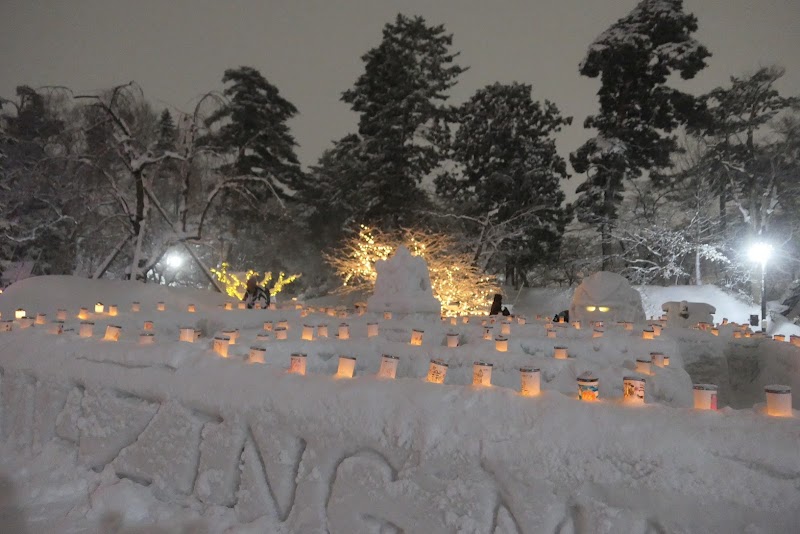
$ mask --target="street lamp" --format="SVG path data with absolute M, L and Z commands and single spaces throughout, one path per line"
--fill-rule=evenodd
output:
M 758 262 L 761 264 L 761 327 L 762 331 L 766 331 L 766 305 L 765 282 L 766 265 L 768 260 L 772 253 L 773 248 L 771 244 L 761 242 L 757 242 L 750 247 L 749 254 L 751 261 Z
M 180 254 L 173 252 L 166 257 L 166 262 L 168 266 L 173 269 L 179 269 L 183 263 L 184 259 Z

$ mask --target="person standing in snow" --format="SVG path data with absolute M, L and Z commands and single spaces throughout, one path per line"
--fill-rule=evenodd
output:
M 509 317 L 510 313 L 507 308 L 502 306 L 502 294 L 495 294 L 491 307 L 489 315 L 496 315 L 501 314 Z
M 268 308 L 270 303 L 270 296 L 268 291 L 258 285 L 258 279 L 254 276 L 252 276 L 247 280 L 245 296 L 241 299 L 245 302 L 248 309 L 252 309 L 256 303 L 260 303 L 262 309 Z

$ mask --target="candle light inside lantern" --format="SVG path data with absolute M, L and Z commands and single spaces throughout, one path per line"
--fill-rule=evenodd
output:
M 455 333 L 448 333 L 446 337 L 447 339 L 447 347 L 450 348 L 457 348 L 459 345 L 459 334 Z
M 321 324 L 317 325 L 317 336 L 321 338 L 327 338 L 329 337 L 328 326 L 327 324 Z
M 526 323 L 526 318 L 522 316 L 518 316 L 517 319 L 517 323 L 520 325 L 525 325 Z
M 427 381 L 433 383 L 442 384 L 444 383 L 448 367 L 448 365 L 442 361 L 437 359 L 430 360 L 429 369 L 427 377 Z
M 231 311 L 233 308 L 233 303 L 229 301 L 224 303 L 224 309 L 227 311 Z
M 114 317 L 118 316 L 118 306 L 116 305 L 109 305 L 108 312 L 109 316 Z
M 109 341 L 117 342 L 119 339 L 121 331 L 121 326 L 115 325 L 107 325 L 104 337 L 104 340 Z
M 577 377 L 578 391 L 578 399 L 586 401 L 595 401 L 599 399 L 599 378 L 593 376 L 590 372 L 586 372 Z
M 400 359 L 396 356 L 383 354 L 382 357 L 381 362 L 378 373 L 378 377 L 381 378 L 394 379 L 396 376 L 397 367 Z
M 555 359 L 568 359 L 568 351 L 567 347 L 561 346 L 556 346 L 555 348 L 554 346 L 554 351 L 553 355 Z
M 153 321 L 151 321 L 147 320 L 149 321 L 144 321 L 143 326 L 143 330 L 148 331 L 149 331 L 153 330 L 154 326 L 154 325 Z
M 157 302 L 157 307 L 156 305 L 157 311 L 165 311 L 166 307 L 165 302 L 160 302 Z
M 286 329 L 282 327 L 276 327 L 274 330 L 276 340 L 286 340 L 288 337 L 288 333 Z
M 26 311 L 23 309 L 20 308 L 15 310 L 15 319 L 22 319 L 22 318 L 26 317 Z
M 462 316 L 462 323 L 464 324 L 468 324 L 470 320 L 470 317 L 468 316 Z
M 411 335 L 410 344 L 416 346 L 421 346 L 423 341 L 424 331 L 416 329 L 412 329 Z
M 45 314 L 40 313 L 36 315 L 35 322 L 36 325 L 42 325 L 46 324 L 46 318 L 47 318 L 46 314 Z
M 194 343 L 195 339 L 195 329 L 192 327 L 180 327 L 179 339 L 181 342 L 185 342 Z
M 524 396 L 539 396 L 541 389 L 541 376 L 540 369 L 536 368 L 520 368 L 520 382 L 521 380 L 520 394 Z
M 265 321 L 263 325 L 263 330 L 268 331 L 272 331 L 273 329 L 273 325 L 272 321 Z
M 290 364 L 288 372 L 293 374 L 306 375 L 306 354 L 297 353 L 293 353 L 290 357 Z
M 194 304 L 191 304 L 187 305 L 187 312 L 190 313 L 195 313 L 196 311 L 196 305 Z
M 240 310 L 244 310 L 247 309 L 246 304 L 245 302 L 238 302 L 237 304 L 237 308 Z
M 139 338 L 139 344 L 142 345 L 149 345 L 154 343 L 155 339 L 154 334 L 151 332 L 141 332 Z
M 717 336 L 719 336 L 719 329 L 715 327 L 714 326 L 711 330 L 712 335 Z
M 763 389 L 765 390 L 767 409 L 767 414 L 771 416 L 788 417 L 793 417 L 792 408 L 791 387 L 783 385 L 768 385 Z
M 262 347 L 250 346 L 248 361 L 251 363 L 258 363 L 265 364 L 265 357 L 266 349 Z
M 383 314 L 384 321 L 385 320 L 391 320 L 392 318 L 392 312 L 388 311 L 384 311 Z
M 232 345 L 236 345 L 239 337 L 240 333 L 238 329 L 235 329 L 231 330 L 227 330 L 222 332 L 222 335 L 230 338 L 230 340 L 229 344 Z
M 572 324 L 576 330 L 580 330 L 581 328 L 581 322 L 579 321 L 574 321 Z
M 341 323 L 338 328 L 338 338 L 341 340 L 345 340 L 349 339 L 349 325 L 345 323 Z
M 652 324 L 651 327 L 653 329 L 654 337 L 658 337 L 661 335 L 662 331 L 662 326 L 659 324 Z
M 93 336 L 93 331 L 94 323 L 92 322 L 84 321 L 80 323 L 79 330 L 79 337 L 84 338 L 88 338 Z
M 742 332 L 737 330 L 733 332 L 733 336 L 735 339 L 739 339 L 742 338 Z
M 665 355 L 660 352 L 651 352 L 650 357 L 652 364 L 658 367 L 665 367 Z
M 60 321 L 66 321 L 67 319 L 67 310 L 63 309 L 58 309 L 56 315 L 56 319 Z
M 772 338 L 776 341 L 784 342 L 785 340 L 785 335 L 781 334 L 775 334 Z
M 493 364 L 479 361 L 480 362 L 474 362 L 473 369 L 473 385 L 480 386 L 491 386 L 491 379 Z
M 651 359 L 636 359 L 636 365 L 635 369 L 637 373 L 649 375 L 651 372 Z
M 457 317 L 453 316 L 454 317 L 450 317 L 450 322 L 451 326 L 456 326 L 457 324 Z
M 53 321 L 50 325 L 48 329 L 48 333 L 55 335 L 59 335 L 63 333 L 64 322 L 57 320 L 58 321 Z M 10 324 L 9 329 L 10 331 Z
M 351 378 L 354 376 L 356 361 L 356 357 L 340 355 L 339 360 L 338 368 L 336 376 L 339 378 Z
M 503 335 L 510 335 L 511 333 L 511 324 L 506 322 L 505 322 L 501 324 L 501 328 L 500 333 Z
M 642 339 L 649 340 L 653 340 L 654 338 L 654 333 L 652 329 L 644 329 L 642 333 Z
M 374 337 L 378 336 L 379 332 L 379 325 L 376 321 L 372 323 L 367 323 L 367 333 L 368 337 Z
M 131 311 L 135 313 L 135 312 L 139 312 L 141 308 L 141 306 L 139 302 L 132 302 L 131 305 Z
M 290 328 L 290 326 L 288 320 L 284 319 L 278 321 L 277 326 L 286 329 L 284 330 L 289 330 Z
M 314 327 L 310 325 L 304 325 L 302 330 L 301 339 L 305 341 L 313 341 L 314 339 Z
M 645 389 L 646 381 L 644 378 L 635 376 L 627 376 L 623 378 L 623 401 L 630 404 L 645 404 Z
M 269 310 L 277 310 L 277 304 L 273 302 L 271 302 L 268 307 Z
M 88 308 L 82 307 L 81 307 L 79 311 L 78 318 L 84 320 L 88 319 L 89 317 L 89 313 Z
M 793 346 L 800 347 L 800 336 L 794 335 L 790 335 L 790 341 Z
M 601 330 L 597 329 L 593 329 L 592 338 L 601 338 L 604 336 L 604 332 Z
M 496 351 L 501 352 L 507 352 L 508 348 L 508 339 L 504 337 L 499 336 L 495 338 L 495 347 Z
M 712 384 L 694 384 L 693 388 L 694 408 L 701 410 L 717 410 L 717 386 Z
M 98 301 L 95 305 L 94 310 L 96 314 L 102 314 L 104 311 L 104 307 L 103 303 L 99 302 Z
M 228 358 L 228 350 L 230 339 L 224 336 L 218 336 L 213 339 L 212 347 L 213 351 L 223 358 Z
M 744 337 L 746 338 L 750 338 L 752 337 L 752 333 L 748 330 L 749 331 L 744 332 Z

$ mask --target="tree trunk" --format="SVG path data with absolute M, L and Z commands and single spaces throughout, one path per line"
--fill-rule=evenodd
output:
M 601 226 L 601 244 L 602 266 L 602 271 L 608 271 L 610 268 L 610 253 L 608 249 L 610 244 L 608 238 L 608 230 L 607 223 L 603 223 Z

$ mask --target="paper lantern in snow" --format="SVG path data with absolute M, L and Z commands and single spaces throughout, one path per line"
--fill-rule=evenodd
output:
M 627 331 L 633 331 L 633 326 L 634 326 L 632 322 L 626 322 L 624 325 L 624 329 Z
M 104 311 L 104 307 L 103 303 L 99 302 L 98 302 L 95 304 L 94 311 L 96 314 L 102 314 Z
M 455 316 L 450 318 L 450 322 L 451 326 L 456 326 L 457 324 L 457 316 L 456 318 Z
M 286 329 L 281 327 L 276 327 L 274 331 L 276 340 L 286 340 L 288 337 L 288 333 Z
M 274 303 L 270 303 L 268 307 L 269 310 L 277 310 L 277 306 L 276 303 L 272 302 Z
M 56 315 L 56 319 L 60 321 L 66 321 L 67 319 L 67 310 L 63 309 L 58 309 Z
M 12 331 L 13 327 L 13 321 L 9 320 L 4 320 L 6 321 L 0 321 L 0 332 L 8 332 Z
M 548 330 L 547 333 L 547 338 L 552 339 L 556 339 L 557 337 L 557 332 L 554 330 Z
M 459 334 L 455 333 L 448 333 L 446 337 L 446 341 L 448 349 L 449 348 L 457 348 L 459 345 Z
M 748 330 L 749 331 L 744 332 L 744 337 L 746 338 L 750 338 L 752 337 L 752 333 Z
M 694 408 L 701 410 L 717 410 L 717 386 L 710 384 L 694 384 L 693 386 Z
M 642 333 L 642 339 L 649 340 L 653 340 L 654 338 L 654 333 L 652 329 L 644 329 Z
M 337 313 L 337 317 L 341 319 L 345 319 L 349 317 L 349 315 L 346 310 L 341 310 Z
M 651 372 L 651 359 L 636 359 L 636 365 L 635 369 L 637 373 L 645 374 L 649 375 Z
M 475 362 L 473 366 L 473 385 L 480 386 L 491 386 L 491 379 L 493 364 L 484 362 Z
M 181 342 L 185 342 L 194 343 L 195 339 L 195 331 L 193 327 L 180 327 L 179 339 Z
M 592 338 L 601 338 L 604 336 L 604 332 L 603 331 L 598 329 L 594 329 L 592 334 Z
M 224 309 L 227 311 L 231 311 L 233 308 L 233 303 L 229 301 L 224 304 Z
M 132 302 L 131 307 L 131 311 L 135 313 L 135 312 L 139 312 L 141 308 L 141 306 L 139 302 Z
M 776 341 L 784 342 L 785 340 L 785 335 L 781 334 L 775 334 L 772 338 Z
M 144 321 L 143 326 L 143 330 L 148 331 L 149 331 L 153 330 L 154 326 L 154 325 L 153 321 Z
M 114 317 L 118 316 L 118 306 L 116 305 L 109 305 L 108 312 L 109 316 Z
M 245 302 L 238 302 L 237 305 L 238 310 L 243 310 L 247 309 L 246 304 Z
M 302 330 L 301 339 L 305 341 L 313 341 L 314 339 L 314 327 L 309 325 L 304 325 Z
M 187 312 L 190 313 L 194 313 L 196 312 L 196 308 L 195 304 L 191 304 L 187 305 Z
M 522 316 L 518 316 L 517 319 L 517 323 L 520 325 L 525 325 L 526 323 L 526 318 Z
M 38 325 L 42 325 L 46 324 L 46 314 L 42 314 L 40 313 L 36 315 L 35 324 Z
M 715 336 L 719 336 L 719 329 L 715 327 L 713 328 L 711 328 L 711 334 Z
M 317 336 L 320 338 L 328 338 L 329 336 L 328 328 L 327 324 L 319 324 L 317 327 Z
M 388 311 L 384 311 L 383 314 L 384 321 L 385 320 L 391 320 L 392 318 L 392 312 Z
M 338 328 L 338 338 L 341 340 L 348 340 L 349 338 L 349 325 L 345 323 L 341 323 Z
M 290 355 L 290 364 L 288 372 L 293 374 L 306 375 L 306 354 L 295 353 Z
M 623 378 L 623 401 L 630 404 L 645 404 L 645 389 L 646 381 L 644 378 L 633 376 L 627 376 Z
M 508 352 L 508 339 L 503 337 L 499 336 L 495 338 L 495 347 L 496 351 L 501 352 Z
M 485 319 L 481 321 L 481 326 L 485 327 L 489 324 L 487 320 L 485 320 Z
M 739 339 L 742 338 L 742 332 L 737 330 L 733 332 L 733 336 L 735 339 Z
M 139 338 L 139 344 L 142 345 L 149 345 L 154 343 L 155 338 L 153 333 L 151 332 L 141 332 Z
M 64 323 L 63 321 L 53 321 L 50 325 L 48 329 L 48 333 L 55 335 L 59 335 L 63 333 Z M 10 324 L 9 329 L 10 331 Z
M 78 318 L 84 320 L 88 319 L 89 317 L 89 312 L 88 308 L 82 307 L 81 307 L 78 314 Z
M 26 313 L 24 309 L 23 309 L 20 308 L 15 310 L 15 319 L 21 319 L 25 317 L 26 317 Z
M 484 329 L 483 339 L 486 340 L 492 340 L 493 337 L 492 332 L 492 328 L 488 327 Z
M 232 345 L 236 345 L 239 335 L 239 331 L 238 329 L 234 329 L 232 330 L 228 330 L 222 331 L 222 335 L 229 338 L 229 344 Z
M 545 323 L 545 329 L 548 331 L 553 330 L 554 327 L 552 323 L 548 322 L 549 323 Z
M 448 365 L 442 361 L 437 359 L 430 360 L 429 369 L 427 377 L 427 381 L 433 383 L 442 384 L 444 383 L 448 367 Z
M 85 321 L 80 323 L 79 328 L 79 337 L 84 338 L 88 338 L 93 336 L 93 331 L 94 323 Z
M 800 336 L 795 335 L 791 335 L 790 337 L 790 341 L 793 346 L 800 347 Z
M 668 355 L 664 355 L 663 357 L 664 367 L 668 367 L 670 364 L 670 358 Z
M 470 320 L 471 319 L 467 316 L 462 316 L 462 323 L 464 324 L 468 324 Z
M 121 331 L 121 327 L 117 325 L 107 325 L 104 337 L 104 340 L 109 341 L 117 342 L 119 339 Z
M 378 378 L 383 378 L 394 379 L 396 376 L 396 372 L 399 361 L 399 359 L 397 356 L 389 355 L 383 355 L 381 361 L 378 373 Z
M 572 324 L 576 330 L 580 330 L 581 329 L 581 325 L 580 321 L 576 321 L 572 323 Z
M 165 311 L 166 308 L 165 303 L 166 302 L 157 302 L 157 307 L 156 305 L 157 311 Z
M 661 334 L 662 330 L 662 326 L 659 324 L 654 324 L 650 326 L 653 330 L 653 332 L 655 337 L 659 337 Z
M 263 330 L 268 331 L 272 331 L 273 329 L 273 325 L 272 321 L 265 321 L 263 325 Z
M 503 335 L 510 335 L 511 333 L 511 327 L 510 323 L 505 323 L 501 324 L 501 328 L 500 333 Z
M 664 367 L 665 365 L 664 361 L 666 356 L 660 352 L 651 352 L 650 357 L 652 364 L 658 367 Z
M 261 363 L 261 364 L 265 363 L 265 357 L 266 349 L 262 347 L 250 346 L 248 361 L 251 363 Z
M 351 378 L 354 376 L 356 361 L 356 357 L 340 355 L 339 358 L 338 368 L 336 376 L 339 378 Z
M 590 373 L 584 373 L 577 377 L 578 391 L 578 399 L 585 401 L 595 401 L 599 399 L 599 379 Z
M 284 319 L 278 321 L 277 326 L 286 330 L 289 330 L 290 328 L 288 320 Z
M 560 346 L 556 346 L 555 348 L 554 346 L 554 351 L 553 355 L 555 359 L 568 359 L 568 351 L 567 347 Z
M 540 369 L 536 368 L 520 368 L 520 378 L 521 382 L 520 393 L 524 396 L 539 396 L 541 389 L 541 376 Z
M 792 409 L 791 390 L 790 386 L 780 385 L 767 385 L 764 389 L 766 394 L 767 414 L 771 416 L 788 417 L 793 417 Z
M 367 333 L 368 337 L 374 337 L 378 336 L 379 332 L 379 327 L 378 323 L 367 323 Z
M 228 350 L 230 339 L 224 336 L 218 336 L 213 339 L 212 345 L 212 350 L 220 356 L 224 358 L 228 358 Z
M 416 346 L 421 346 L 423 341 L 424 331 L 415 329 L 412 329 L 411 335 L 410 344 Z
M 266 333 L 260 333 L 256 335 L 256 340 L 261 341 L 270 341 L 271 339 L 270 335 Z

